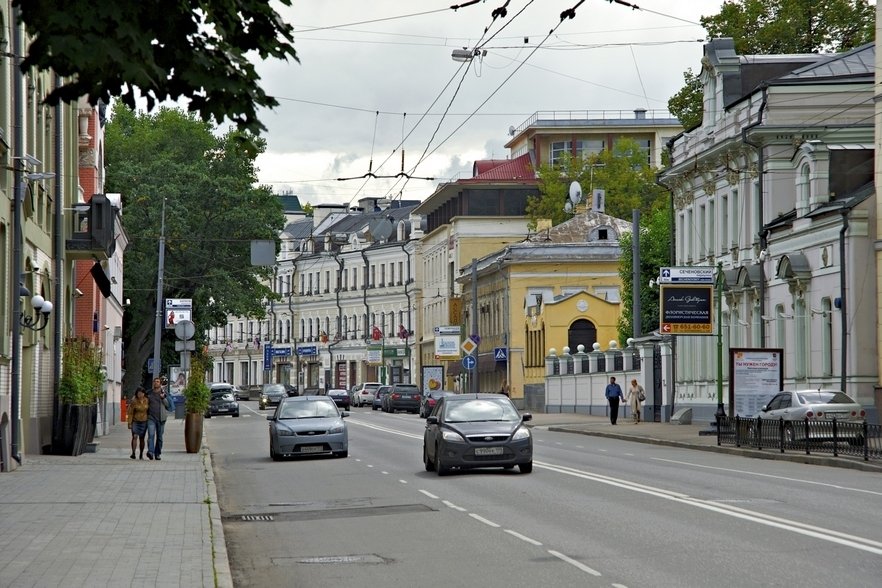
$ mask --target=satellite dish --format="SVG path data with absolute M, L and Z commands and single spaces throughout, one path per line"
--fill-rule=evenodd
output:
M 514 126 L 510 126 L 508 130 L 508 134 L 513 137 L 516 131 L 516 130 Z
M 569 190 L 569 199 L 574 206 L 580 203 L 582 199 L 582 190 L 580 185 L 577 181 L 573 181 L 570 185 Z

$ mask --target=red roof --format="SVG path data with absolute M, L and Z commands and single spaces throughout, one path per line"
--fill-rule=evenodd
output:
M 498 160 L 484 160 L 476 161 L 473 166 L 474 177 L 464 180 L 459 180 L 462 182 L 491 181 L 514 181 L 535 180 L 536 176 L 528 153 L 514 159 Z

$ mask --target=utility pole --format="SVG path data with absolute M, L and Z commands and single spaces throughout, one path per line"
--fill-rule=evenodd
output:
M 156 301 L 156 309 L 154 335 L 154 344 L 152 378 L 154 379 L 160 376 L 161 370 L 160 359 L 162 327 L 163 329 L 164 307 L 163 289 L 164 273 L 165 239 L 165 220 L 166 198 L 162 197 L 161 228 L 159 244 Z
M 471 282 L 472 288 L 472 307 L 471 311 L 472 317 L 472 334 L 473 338 L 478 337 L 478 306 L 477 259 L 473 257 L 472 262 Z M 479 393 L 478 378 L 478 367 L 477 363 L 478 355 L 477 356 L 478 349 L 476 349 L 475 366 L 469 375 L 470 389 L 472 393 Z
M 637 338 L 642 335 L 641 282 L 641 263 L 639 234 L 640 232 L 640 213 L 639 209 L 633 209 L 632 212 L 632 337 Z

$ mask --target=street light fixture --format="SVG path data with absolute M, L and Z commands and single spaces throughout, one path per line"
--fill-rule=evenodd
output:
M 39 295 L 34 295 L 31 299 L 31 303 L 34 313 L 33 315 L 27 315 L 22 312 L 19 318 L 20 325 L 34 331 L 44 330 L 49 323 L 49 316 L 53 308 L 53 304 Z M 19 296 L 25 298 L 31 295 L 30 291 L 20 282 Z

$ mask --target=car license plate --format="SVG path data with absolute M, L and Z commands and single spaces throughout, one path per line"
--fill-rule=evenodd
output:
M 504 452 L 502 447 L 480 447 L 475 449 L 475 455 L 500 455 Z
M 221 407 L 217 410 L 220 412 L 226 412 L 230 409 L 227 407 Z
M 319 453 L 323 450 L 322 446 L 302 446 L 300 450 L 302 454 L 303 453 Z

